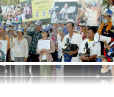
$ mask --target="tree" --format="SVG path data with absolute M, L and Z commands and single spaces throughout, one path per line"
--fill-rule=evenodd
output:
M 0 6 L 4 6 L 11 5 L 15 5 L 19 4 L 19 0 L 0 0 Z
M 107 2 L 107 0 L 103 0 L 103 6 L 108 9 L 110 8 L 110 3 Z

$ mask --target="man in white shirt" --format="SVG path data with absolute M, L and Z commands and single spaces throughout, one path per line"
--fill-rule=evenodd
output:
M 63 47 L 66 45 L 64 44 L 68 42 L 67 41 L 68 37 L 70 41 L 70 44 L 75 45 L 79 46 L 77 47 L 79 48 L 82 42 L 82 38 L 81 35 L 80 35 L 76 33 L 74 33 L 74 29 L 75 29 L 73 21 L 68 21 L 66 25 L 67 30 L 69 34 L 66 35 L 63 40 L 61 46 Z M 64 55 L 68 54 L 68 56 L 73 56 L 71 60 L 71 62 L 79 62 L 79 56 L 75 54 L 78 54 L 78 49 L 74 51 L 73 52 L 71 48 L 71 51 L 66 53 L 63 53 L 62 60 L 63 63 L 64 61 L 67 62 L 63 59 L 65 58 Z M 75 47 L 75 49 L 76 49 L 76 48 Z
M 101 55 L 101 47 L 100 42 L 96 43 L 94 43 L 94 36 L 98 29 L 98 27 L 92 26 L 93 27 L 89 27 L 87 33 L 87 38 L 89 39 L 85 39 L 82 43 L 80 47 L 79 52 L 80 58 L 82 62 L 96 62 L 96 58 Z M 93 74 L 93 66 L 87 65 L 82 65 L 81 68 L 81 75 L 84 76 L 89 76 Z M 82 80 L 84 80 L 83 77 Z M 88 47 L 87 45 L 88 43 Z

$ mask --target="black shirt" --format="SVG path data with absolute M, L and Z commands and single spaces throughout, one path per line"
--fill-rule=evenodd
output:
M 102 35 L 105 36 L 114 38 L 114 33 L 109 30 L 108 33 L 106 30 L 107 26 L 104 26 L 102 30 Z M 102 41 L 101 44 L 101 55 L 104 55 L 103 51 L 104 47 L 104 43 Z M 111 30 L 114 29 L 114 26 L 112 26 Z
M 108 72 L 103 73 L 102 74 L 101 69 L 97 71 L 97 75 L 102 76 L 112 76 L 111 70 L 109 68 Z M 97 79 L 97 83 L 100 84 L 101 84 L 101 81 L 104 80 L 108 81 L 110 84 L 111 82 L 112 77 L 101 77 Z

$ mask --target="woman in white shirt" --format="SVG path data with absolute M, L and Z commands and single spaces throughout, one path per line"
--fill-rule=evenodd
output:
M 10 47 L 13 48 L 14 46 L 14 61 L 17 62 L 27 62 L 28 54 L 28 43 L 26 39 L 23 37 L 27 34 L 24 33 L 24 29 L 22 27 L 18 27 L 15 33 L 14 31 L 14 34 L 18 36 L 16 37 L 18 38 L 14 39 L 14 43 L 13 41 L 13 37 L 11 34 L 11 40 Z M 15 65 L 15 75 L 17 76 L 21 75 L 19 76 L 24 76 L 24 70 L 25 72 L 24 67 L 23 65 Z

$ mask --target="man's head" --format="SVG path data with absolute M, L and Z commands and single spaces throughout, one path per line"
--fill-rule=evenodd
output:
M 27 4 L 25 4 L 25 7 L 27 7 Z
M 92 40 L 94 39 L 94 36 L 98 29 L 98 27 L 96 26 L 91 26 L 93 27 L 89 27 L 87 33 L 87 39 Z
M 41 28 L 42 26 L 42 21 L 41 20 L 37 20 L 35 24 L 36 25 L 35 28 L 38 32 Z
M 113 15 L 113 11 L 109 9 L 105 11 L 106 12 L 102 14 L 103 18 L 102 22 L 105 24 L 108 24 L 111 19 L 111 18 Z
M 2 43 L 0 41 L 0 51 L 2 48 Z
M 6 12 L 7 18 L 8 20 L 12 19 L 13 15 L 13 8 L 11 7 L 7 7 Z
M 19 6 L 17 6 L 16 15 L 18 15 L 16 16 L 21 15 L 21 7 Z
M 67 22 L 66 27 L 69 34 L 72 33 L 73 33 L 74 29 L 75 29 L 74 24 L 73 22 Z
M 67 9 L 68 8 L 68 4 L 66 3 L 65 2 L 64 8 Z
M 91 7 L 92 11 L 98 10 L 97 9 L 97 3 L 93 3 Z

